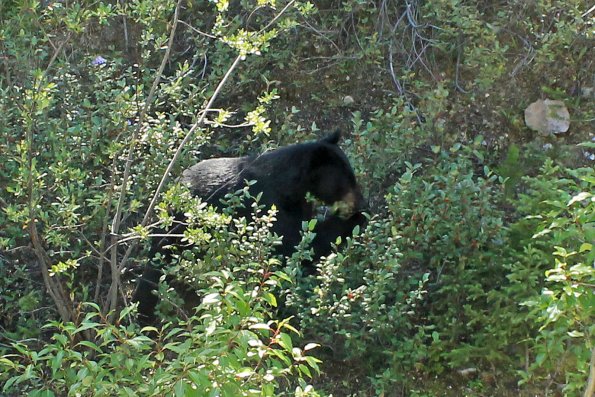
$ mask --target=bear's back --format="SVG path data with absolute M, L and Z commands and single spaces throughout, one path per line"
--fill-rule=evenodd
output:
M 246 164 L 250 158 L 248 157 L 240 157 L 238 158 L 215 158 L 202 161 L 194 165 L 183 171 L 180 182 L 188 186 L 192 194 L 202 198 L 212 204 L 218 204 L 219 199 L 238 188 L 238 184 L 244 180 L 241 177 Z

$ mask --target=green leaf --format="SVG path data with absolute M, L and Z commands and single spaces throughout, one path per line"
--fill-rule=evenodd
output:
M 183 354 L 186 350 L 186 346 L 176 342 L 171 342 L 173 343 L 169 343 L 163 346 L 163 349 L 166 349 L 174 352 L 179 354 Z
M 152 326 L 146 326 L 141 329 L 142 334 L 143 333 L 157 333 L 158 331 L 158 329 L 156 327 Z
M 53 391 L 49 390 L 34 390 L 27 395 L 30 397 L 55 397 L 55 395 Z
M 184 384 L 182 380 L 181 380 L 177 382 L 174 387 L 174 392 L 175 396 L 180 397 L 184 397 L 185 395 L 185 391 Z
M 277 338 L 277 341 L 279 345 L 287 351 L 291 351 L 293 348 L 291 337 L 288 334 L 284 333 L 280 333 Z
M 129 307 L 125 307 L 120 313 L 120 315 L 118 319 L 120 321 L 121 321 L 130 314 L 130 313 L 134 308 L 134 306 L 127 306 Z
M 26 379 L 21 379 L 21 376 L 15 376 L 10 378 L 6 381 L 6 382 L 2 390 L 5 392 L 9 391 L 13 384 L 18 384 L 24 380 Z
M 210 382 L 207 374 L 203 371 L 199 372 L 191 371 L 188 374 L 188 376 L 193 383 L 200 389 L 206 389 L 210 384 Z
M 275 271 L 273 274 L 277 277 L 283 280 L 291 283 L 293 281 L 285 272 L 279 271 Z
M 567 206 L 570 206 L 576 202 L 585 200 L 593 196 L 591 193 L 587 192 L 582 192 L 572 197 L 572 199 L 568 202 Z
M 321 346 L 317 343 L 308 343 L 304 348 L 303 350 L 306 351 L 308 351 Z
M 202 303 L 206 305 L 217 303 L 221 301 L 221 297 L 219 293 L 217 292 L 206 295 L 205 298 L 204 296 Z
M 272 331 L 269 325 L 265 323 L 258 323 L 249 326 L 249 329 L 256 329 Z
M 103 352 L 102 351 L 95 343 L 88 341 L 82 341 L 78 343 L 77 346 L 84 346 L 92 349 L 99 353 Z
M 579 331 L 574 330 L 567 333 L 570 337 L 575 338 L 581 338 L 585 336 L 585 334 L 584 333 Z
M 309 368 L 305 365 L 303 364 L 299 364 L 298 367 L 301 373 L 305 374 L 309 377 L 312 378 L 312 375 Z
M 86 330 L 91 329 L 99 328 L 101 325 L 100 323 L 92 322 L 85 322 L 75 330 L 75 333 L 78 333 Z
M 276 298 L 273 294 L 269 292 L 265 292 L 262 296 L 265 301 L 270 305 L 273 307 L 277 307 L 277 302 Z
M 287 322 L 283 322 L 281 325 L 282 328 L 285 328 L 299 335 L 300 333 L 297 329 Z
M 250 376 L 254 373 L 254 370 L 250 368 L 244 368 L 239 372 L 234 375 L 239 378 L 246 378 Z
M 312 368 L 318 373 L 320 373 L 320 369 L 318 363 L 320 363 L 322 361 L 312 356 L 307 356 L 303 358 L 305 359 L 305 360 L 311 368 Z

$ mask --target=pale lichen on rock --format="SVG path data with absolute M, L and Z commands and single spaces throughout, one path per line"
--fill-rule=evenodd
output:
M 531 129 L 545 135 L 564 133 L 568 131 L 570 124 L 570 115 L 568 110 L 563 101 L 546 99 L 544 100 L 538 100 L 530 104 L 525 110 L 525 124 Z

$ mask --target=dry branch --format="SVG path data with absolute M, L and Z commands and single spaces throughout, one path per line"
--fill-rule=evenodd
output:
M 42 240 L 37 229 L 37 215 L 36 206 L 34 202 L 34 189 L 33 172 L 34 144 L 33 133 L 36 121 L 34 118 L 36 101 L 30 111 L 30 115 L 31 120 L 26 130 L 28 174 L 27 184 L 28 196 L 28 229 L 35 254 L 37 257 L 45 286 L 57 309 L 63 322 L 74 321 L 74 316 L 72 304 L 60 281 L 51 277 L 49 273 L 51 266 L 51 260 L 43 246 Z M 43 74 L 38 82 L 36 90 L 37 94 L 39 94 L 50 70 L 59 55 L 71 36 L 67 36 L 55 50 Z
M 122 213 L 132 164 L 134 160 L 134 156 L 135 148 L 139 140 L 144 119 L 153 101 L 154 96 L 161 79 L 162 74 L 169 59 L 170 53 L 173 46 L 175 34 L 179 19 L 178 18 L 182 0 L 178 0 L 174 13 L 171 30 L 166 50 L 152 86 L 143 108 L 139 116 L 138 124 L 130 143 L 128 156 L 125 167 L 122 182 L 120 189 L 120 194 L 111 228 L 112 244 L 118 243 L 118 235 L 122 220 Z M 117 304 L 118 291 L 120 287 L 120 280 L 117 259 L 117 245 L 112 248 L 110 264 L 111 270 L 111 283 L 108 298 L 109 304 L 105 306 L 110 314 L 108 317 L 110 321 L 113 321 Z

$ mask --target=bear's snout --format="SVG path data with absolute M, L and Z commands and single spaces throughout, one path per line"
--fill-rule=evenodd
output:
M 367 208 L 367 203 L 359 187 L 356 187 L 343 196 L 341 200 L 345 207 L 345 215 L 349 216 L 354 214 L 364 212 Z

